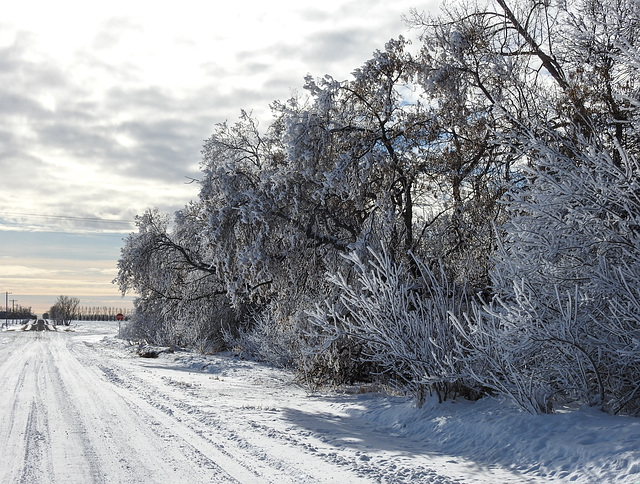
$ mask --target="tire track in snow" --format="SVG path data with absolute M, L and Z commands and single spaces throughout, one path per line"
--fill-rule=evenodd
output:
M 103 365 L 101 370 L 116 384 L 134 391 L 148 403 L 169 418 L 178 420 L 201 438 L 218 447 L 225 446 L 221 451 L 241 459 L 244 465 L 260 476 L 279 476 L 273 482 L 329 482 L 332 478 L 325 472 L 329 467 L 334 474 L 340 474 L 346 482 L 430 482 L 443 484 L 457 482 L 439 475 L 432 467 L 408 462 L 404 465 L 402 459 L 395 463 L 370 457 L 364 452 L 347 449 L 339 442 L 332 442 L 328 438 L 321 442 L 307 430 L 289 426 L 283 429 L 265 425 L 251 418 L 252 408 L 231 408 L 220 402 L 214 407 L 193 406 L 175 392 L 177 386 L 181 391 L 190 393 L 199 403 L 207 398 L 198 394 L 197 388 L 192 388 L 168 377 L 153 381 L 140 376 L 145 371 L 143 366 L 136 374 L 121 366 L 117 370 Z M 268 449 L 259 444 L 268 441 Z M 267 410 L 257 409 L 262 415 Z M 280 412 L 274 411 L 274 416 Z
M 85 394 L 83 403 L 85 420 L 90 415 L 96 415 L 91 431 L 103 442 L 100 457 L 104 460 L 110 459 L 110 475 L 127 476 L 126 481 L 121 478 L 108 481 L 111 482 L 152 482 L 156 483 L 193 482 L 237 482 L 214 462 L 205 462 L 197 455 L 189 451 L 190 444 L 177 438 L 163 427 L 162 420 L 151 418 L 145 408 L 135 404 L 136 395 L 124 395 L 106 379 L 93 358 L 85 352 L 87 348 L 91 349 L 91 345 L 71 343 L 67 349 L 73 357 L 64 360 L 75 367 L 76 380 L 73 385 L 81 385 L 83 381 L 95 381 L 100 387 L 96 389 L 101 403 Z
M 43 458 L 47 452 L 46 443 L 47 428 L 46 427 L 46 418 L 41 418 L 41 412 L 36 401 L 33 401 L 29 409 L 29 415 L 25 432 L 24 467 L 18 482 L 26 484 L 45 481 L 47 476 L 51 476 L 52 473 L 49 459 Z
M 0 483 L 114 483 L 118 484 L 196 482 L 237 482 L 212 462 L 205 465 L 192 459 L 194 453 L 189 451 L 189 443 L 174 439 L 163 439 L 145 416 L 136 414 L 141 410 L 127 402 L 90 366 L 86 367 L 69 349 L 74 346 L 71 333 L 18 333 L 11 336 L 12 358 L 7 358 L 10 352 L 0 352 L 0 377 L 4 388 L 0 395 L 0 441 L 2 456 L 0 463 Z
M 0 365 L 0 380 L 3 386 L 3 401 L 9 402 L 8 406 L 3 405 L 0 417 L 0 442 L 11 442 L 15 448 L 14 452 L 4 454 L 3 464 L 0 468 L 0 482 L 14 482 L 19 478 L 17 473 L 12 474 L 7 471 L 20 468 L 16 465 L 11 465 L 14 456 L 24 457 L 25 437 L 25 430 L 32 415 L 25 416 L 21 409 L 29 405 L 30 401 L 20 398 L 20 389 L 25 387 L 27 374 L 30 367 L 24 360 L 25 353 L 18 354 L 14 352 L 2 354 L 4 358 Z M 20 370 L 15 372 L 16 367 Z
M 131 387 L 122 377 L 122 372 L 93 359 L 95 352 L 91 344 L 75 344 L 70 348 L 76 359 L 81 362 L 85 371 L 93 373 L 95 378 L 99 374 L 104 383 L 110 383 L 106 387 L 112 395 L 112 399 L 117 398 L 118 402 L 116 406 L 122 410 L 122 404 L 125 404 L 131 414 L 135 414 L 137 419 L 144 424 L 144 429 L 147 434 L 152 433 L 156 443 L 156 451 L 164 461 L 170 462 L 177 469 L 184 473 L 186 463 L 190 464 L 192 477 L 190 482 L 203 482 L 210 481 L 218 483 L 231 482 L 255 482 L 255 474 L 245 471 L 242 463 L 221 451 L 216 446 L 206 445 L 199 441 L 197 433 L 191 433 L 178 419 L 172 418 L 172 410 L 161 405 L 153 406 L 148 403 L 144 387 Z M 174 482 L 185 479 L 163 477 L 161 482 Z
M 163 417 L 179 421 L 190 433 L 189 442 L 200 441 L 201 445 L 214 446 L 224 455 L 231 459 L 230 465 L 241 465 L 251 472 L 251 476 L 241 479 L 241 482 L 272 482 L 283 483 L 290 482 L 303 483 L 327 482 L 326 466 L 316 466 L 319 470 L 311 474 L 309 468 L 310 462 L 320 457 L 288 445 L 283 446 L 276 440 L 269 440 L 269 448 L 264 448 L 256 444 L 262 439 L 255 439 L 255 428 L 246 427 L 247 422 L 244 416 L 238 419 L 237 411 L 227 408 L 220 412 L 202 410 L 175 397 L 163 387 L 155 386 L 122 367 L 116 370 L 102 366 L 102 370 L 114 383 L 135 392 L 149 405 L 157 409 Z M 360 482 L 358 475 L 349 469 L 340 472 L 345 482 Z M 249 432 L 241 430 L 243 425 Z
M 147 383 L 121 368 L 117 371 L 104 365 L 97 365 L 109 381 L 114 384 L 125 397 L 127 403 L 137 410 L 148 422 L 150 426 L 157 434 L 166 439 L 180 439 L 183 450 L 189 453 L 192 460 L 202 467 L 216 468 L 223 472 L 227 473 L 231 482 L 249 482 L 254 483 L 265 482 L 258 471 L 250 464 L 251 460 L 243 458 L 235 452 L 231 452 L 226 449 L 228 442 L 225 438 L 213 439 L 206 436 L 198 425 L 193 425 L 189 416 L 179 409 L 182 403 L 168 400 L 154 388 L 149 388 Z M 217 420 L 215 425 L 221 425 L 222 421 Z
M 3 341 L 3 350 L 0 354 L 0 380 L 4 389 L 0 395 L 0 441 L 4 444 L 0 474 L 0 482 L 38 482 L 37 477 L 41 472 L 42 462 L 28 462 L 42 447 L 39 442 L 46 436 L 42 427 L 45 423 L 37 411 L 37 375 L 41 367 L 39 360 L 40 338 L 34 333 L 7 332 Z
M 58 482 L 69 482 L 74 479 L 80 478 L 84 481 L 99 484 L 105 482 L 104 472 L 101 466 L 98 447 L 101 441 L 94 438 L 87 423 L 83 417 L 84 403 L 79 400 L 77 394 L 69 383 L 70 379 L 75 377 L 75 371 L 66 367 L 64 354 L 65 350 L 66 337 L 62 335 L 49 340 L 43 351 L 46 355 L 47 365 L 43 372 L 45 380 L 46 389 L 41 389 L 38 394 L 47 395 L 47 401 L 42 404 L 57 413 L 48 420 L 54 425 L 48 439 L 53 457 L 53 474 Z M 90 380 L 86 380 L 84 385 L 91 385 Z
M 371 455 L 365 451 L 359 450 L 349 450 L 342 444 L 329 437 L 321 437 L 320 442 L 310 443 L 310 437 L 318 438 L 309 431 L 302 430 L 296 427 L 288 427 L 284 429 L 276 429 L 265 425 L 258 421 L 247 418 L 248 424 L 257 431 L 268 434 L 270 438 L 279 440 L 284 443 L 305 449 L 332 464 L 352 469 L 360 477 L 380 482 L 407 483 L 425 483 L 454 484 L 458 481 L 441 476 L 431 466 L 404 463 L 403 456 L 399 455 L 383 458 Z
M 96 460 L 89 457 L 95 453 L 90 441 L 83 437 L 86 433 L 77 420 L 73 418 L 73 402 L 64 391 L 62 384 L 63 379 L 57 369 L 50 348 L 57 338 L 54 334 L 40 333 L 18 333 L 14 339 L 15 347 L 22 351 L 14 351 L 14 359 L 3 363 L 3 368 L 9 366 L 18 372 L 18 378 L 12 382 L 13 390 L 10 399 L 14 401 L 6 424 L 0 427 L 14 447 L 3 454 L 8 472 L 12 472 L 15 480 L 5 482 L 81 482 L 103 483 Z

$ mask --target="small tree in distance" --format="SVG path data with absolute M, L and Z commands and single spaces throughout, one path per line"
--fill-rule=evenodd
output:
M 69 326 L 72 319 L 76 317 L 80 301 L 77 297 L 59 296 L 54 305 L 50 309 L 49 313 L 55 324 L 62 324 Z

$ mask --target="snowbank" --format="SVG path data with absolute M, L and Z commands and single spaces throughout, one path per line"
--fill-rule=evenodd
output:
M 499 466 L 516 470 L 524 475 L 584 483 L 640 483 L 640 419 L 610 416 L 594 408 L 569 409 L 552 415 L 532 415 L 521 411 L 503 399 L 486 398 L 476 402 L 450 402 L 440 405 L 435 401 L 419 410 L 400 398 L 366 397 L 366 409 L 358 413 L 378 428 L 387 429 L 394 435 L 402 435 L 422 443 L 422 451 L 461 457 L 482 466 Z

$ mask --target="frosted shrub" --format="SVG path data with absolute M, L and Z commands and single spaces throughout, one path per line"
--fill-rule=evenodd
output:
M 280 367 L 295 368 L 299 359 L 299 336 L 294 325 L 283 322 L 274 308 L 269 306 L 249 319 L 250 323 L 239 327 L 234 331 L 230 329 L 224 331 L 224 339 L 227 346 L 239 352 L 240 355 L 255 358 L 261 361 Z
M 134 343 L 138 343 L 158 345 L 163 345 L 176 344 L 174 340 L 175 336 L 175 329 L 174 320 L 163 317 L 160 308 L 158 301 L 145 301 L 138 299 L 134 301 L 135 309 L 129 321 L 121 327 L 120 337 Z
M 491 277 L 497 298 L 491 303 L 478 307 L 466 321 L 468 328 L 462 332 L 479 367 L 474 373 L 478 382 L 509 394 L 524 408 L 533 412 L 551 411 L 553 402 L 575 401 L 599 406 L 612 413 L 626 412 L 636 414 L 640 411 L 639 294 L 640 290 L 640 201 L 638 194 L 640 171 L 637 161 L 621 146 L 605 149 L 606 142 L 577 136 L 571 139 L 548 133 L 544 143 L 532 135 L 528 147 L 537 157 L 537 165 L 529 171 L 529 188 L 514 192 L 509 210 L 513 217 L 503 228 L 504 238 L 495 255 L 496 265 Z
M 388 254 L 370 251 L 371 258 L 367 263 L 354 253 L 344 256 L 353 265 L 355 280 L 351 281 L 341 274 L 329 275 L 330 280 L 340 291 L 339 303 L 318 308 L 309 315 L 314 324 L 322 329 L 331 343 L 349 338 L 362 344 L 362 358 L 376 365 L 380 371 L 412 395 L 421 406 L 428 392 L 433 391 L 441 401 L 467 389 L 461 378 L 455 353 L 457 346 L 457 334 L 450 320 L 450 314 L 460 315 L 466 309 L 468 301 L 464 290 L 448 282 L 442 272 L 434 272 L 419 260 L 415 258 L 416 276 L 411 277 L 407 267 L 393 262 Z
M 465 344 L 459 353 L 463 355 L 465 370 L 480 386 L 511 397 L 522 409 L 531 413 L 552 413 L 554 400 L 598 402 L 602 400 L 603 391 L 600 362 L 598 358 L 585 343 L 589 328 L 578 314 L 579 303 L 577 294 L 562 294 L 558 292 L 547 301 L 547 309 L 554 309 L 558 316 L 552 323 L 537 306 L 534 294 L 525 281 L 513 286 L 514 298 L 504 302 L 496 299 L 490 304 L 474 304 L 471 313 L 465 315 L 464 324 L 457 318 L 453 318 Z
M 591 324 L 593 330 L 588 336 L 587 342 L 602 355 L 606 368 L 603 377 L 604 390 L 603 395 L 604 408 L 612 413 L 622 412 L 640 415 L 640 240 L 636 240 L 636 247 L 614 267 L 603 267 L 601 283 L 617 291 L 617 296 L 609 299 L 605 317 L 594 318 Z
M 223 349 L 225 345 L 223 331 L 234 328 L 238 323 L 238 312 L 231 307 L 227 298 L 220 296 L 213 296 L 198 305 L 188 301 L 175 311 L 179 315 L 178 326 L 183 339 L 186 346 L 196 349 L 199 353 L 214 353 Z

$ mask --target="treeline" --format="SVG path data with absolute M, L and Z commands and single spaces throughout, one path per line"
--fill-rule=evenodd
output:
M 16 307 L 8 310 L 8 311 L 4 310 L 0 311 L 0 320 L 10 319 L 21 320 L 31 319 L 34 318 L 33 312 L 31 307 L 25 307 L 20 305 Z
M 459 395 L 474 399 L 486 394 L 505 394 L 530 413 L 549 412 L 566 403 L 594 404 L 611 413 L 640 413 L 640 167 L 638 163 L 640 96 L 639 4 L 633 0 L 546 2 L 496 0 L 447 4 L 437 17 L 411 11 L 407 22 L 417 37 L 413 43 L 401 37 L 391 41 L 346 80 L 306 78 L 305 95 L 272 104 L 273 120 L 263 131 L 245 110 L 237 122 L 219 124 L 202 149 L 200 196 L 171 217 L 152 209 L 137 217 L 138 231 L 129 235 L 122 250 L 117 281 L 122 291 L 139 293 L 126 334 L 128 338 L 195 347 L 203 352 L 230 347 L 299 371 L 301 380 L 311 386 L 378 379 L 401 388 L 421 404 L 430 392 L 442 400 Z
M 119 308 L 104 306 L 82 306 L 78 308 L 77 319 L 84 321 L 117 321 L 117 314 L 122 314 L 126 320 L 128 320 L 132 311 L 131 309 Z

